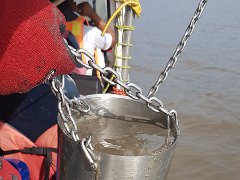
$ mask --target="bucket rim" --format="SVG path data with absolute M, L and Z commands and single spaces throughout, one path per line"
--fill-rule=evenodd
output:
M 168 147 L 161 150 L 161 151 L 144 155 L 121 155 L 111 154 L 95 150 L 93 151 L 97 154 L 105 156 L 122 157 L 134 158 L 137 157 L 143 157 L 147 158 L 150 157 L 154 157 L 166 151 L 174 149 L 179 140 L 180 131 L 179 128 L 178 124 L 176 122 L 172 122 L 174 125 L 174 129 L 175 131 L 174 136 L 174 140 Z M 84 100 L 96 98 L 100 97 L 101 98 L 119 98 L 127 100 L 133 101 L 144 104 L 144 102 L 143 101 L 134 99 L 127 96 L 115 94 L 89 94 L 91 95 L 81 96 L 78 98 L 84 101 Z M 63 130 L 63 126 L 58 123 L 59 128 L 62 132 L 68 139 L 74 143 L 75 142 L 77 143 L 72 137 Z M 61 117 L 59 117 L 58 120 L 59 123 L 61 118 Z M 83 138 L 79 140 L 81 141 Z M 173 132 L 173 129 L 172 130 Z

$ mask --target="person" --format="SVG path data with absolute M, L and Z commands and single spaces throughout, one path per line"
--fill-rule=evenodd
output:
M 105 27 L 106 23 L 93 9 L 89 3 L 85 1 L 75 0 L 76 1 L 71 0 L 67 0 L 57 6 L 65 16 L 67 21 L 66 25 L 67 29 L 75 35 L 80 46 L 82 48 L 89 52 L 93 57 L 95 53 L 95 58 L 99 61 L 97 63 L 102 69 L 106 66 L 103 54 L 99 50 L 105 51 L 111 49 L 115 46 L 116 42 L 115 32 L 112 27 L 108 27 L 107 32 L 104 36 L 101 35 L 102 31 Z M 84 24 L 85 20 L 81 17 L 86 17 L 93 21 L 94 26 Z M 93 73 L 92 69 L 88 69 L 85 75 L 92 75 Z M 83 60 L 86 64 L 90 58 L 87 56 L 83 56 Z M 76 26 L 73 26 L 73 23 L 77 24 L 75 23 L 80 22 L 79 25 L 78 30 L 75 30 Z M 97 51 L 97 57 L 96 55 Z
M 81 0 L 79 4 L 77 4 L 77 11 L 80 15 L 88 17 L 91 19 L 96 27 L 86 26 L 84 26 L 84 42 L 90 43 L 84 47 L 93 46 L 92 43 L 97 43 L 97 41 L 103 41 L 104 38 L 105 40 L 103 45 L 98 44 L 97 47 L 101 47 L 101 49 L 106 50 L 110 49 L 114 47 L 116 43 L 115 31 L 110 27 L 108 27 L 106 35 L 102 36 L 101 35 L 102 32 L 106 25 L 106 22 L 102 19 L 100 17 L 92 8 L 88 2 L 81 2 Z M 94 37 L 99 39 L 92 40 L 90 36 L 93 35 L 92 31 L 96 32 L 94 33 L 96 37 Z M 76 1 L 79 2 L 79 0 Z
M 0 156 L 3 156 L 2 162 L 9 158 L 21 160 L 28 166 L 30 174 L 30 179 L 50 179 L 54 178 L 56 167 L 57 131 L 57 100 L 51 91 L 51 87 L 46 82 L 58 75 L 63 74 L 70 74 L 76 66 L 76 61 L 74 57 L 63 39 L 63 31 L 65 22 L 65 18 L 55 5 L 48 0 L 22 0 L 17 3 L 13 0 L 0 0 L 0 7 L 1 14 L 0 23 L 0 35 L 1 39 L 0 50 L 0 144 Z M 7 170 L 3 172 L 4 168 L 0 168 L 0 175 L 4 180 L 9 178 L 6 174 Z

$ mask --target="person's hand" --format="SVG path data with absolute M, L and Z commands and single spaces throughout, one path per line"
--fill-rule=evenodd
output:
M 83 2 L 85 3 L 81 3 L 77 5 L 77 10 L 79 11 L 77 11 L 80 15 L 84 16 L 91 17 L 92 13 L 93 13 L 93 9 L 92 8 L 88 2 Z
M 88 2 L 86 2 L 78 4 L 77 8 L 80 15 L 89 17 L 94 23 L 96 27 L 102 31 L 103 31 L 104 27 L 106 26 L 106 22 L 102 19 L 101 18 L 92 8 Z M 115 32 L 112 28 L 108 27 L 107 32 L 111 34 L 112 38 L 112 42 L 111 47 L 112 48 L 115 46 L 116 42 Z

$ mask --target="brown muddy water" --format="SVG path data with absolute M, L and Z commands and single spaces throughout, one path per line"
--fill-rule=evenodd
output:
M 113 155 L 124 156 L 139 156 L 154 155 L 159 153 L 165 150 L 173 144 L 176 140 L 176 136 L 172 133 L 171 129 L 168 129 L 163 125 L 157 121 L 146 121 L 140 117 L 134 118 L 129 117 L 124 119 L 116 118 L 101 118 L 88 120 L 77 123 L 77 127 L 82 130 L 78 133 L 80 137 L 87 137 L 91 135 L 92 139 L 91 143 L 95 151 L 106 153 Z
M 178 117 L 180 125 L 180 137 L 176 147 L 173 159 L 168 176 L 168 180 L 240 180 L 240 174 L 240 76 L 240 0 L 209 0 L 204 12 L 178 61 L 170 72 L 167 78 L 160 87 L 156 96 L 163 101 L 165 109 L 175 109 L 178 113 Z M 141 0 L 142 7 L 143 11 L 141 17 L 135 20 L 136 29 L 133 34 L 131 81 L 139 86 L 143 89 L 145 95 L 156 81 L 158 76 L 166 66 L 167 62 L 172 55 L 184 32 L 197 6 L 199 1 L 187 0 L 156 1 L 150 0 L 147 1 Z

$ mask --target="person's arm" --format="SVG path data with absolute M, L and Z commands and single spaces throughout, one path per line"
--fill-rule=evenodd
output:
M 15 93 L 23 93 L 27 92 L 38 85 L 45 82 L 52 72 L 54 72 L 54 76 L 61 74 L 67 74 L 71 73 L 75 66 L 75 59 L 70 52 L 70 51 L 64 42 L 61 32 L 62 27 L 65 22 L 64 18 L 60 11 L 56 7 L 47 0 L 42 0 L 37 3 L 33 3 L 32 0 L 25 0 L 20 3 L 16 3 L 15 0 L 3 0 L 4 6 L 1 6 L 2 12 L 0 20 L 0 37 L 5 37 L 1 39 L 0 54 L 0 95 L 5 95 Z
M 85 2 L 83 3 L 81 3 L 77 5 L 77 12 L 81 15 L 89 17 L 94 23 L 98 29 L 99 28 L 102 32 L 105 26 L 106 26 L 106 22 L 100 18 L 98 14 L 93 10 L 89 3 Z M 115 46 L 116 42 L 115 31 L 110 27 L 108 27 L 107 31 L 110 35 L 111 33 L 112 39 L 112 43 L 110 48 L 113 48 Z

